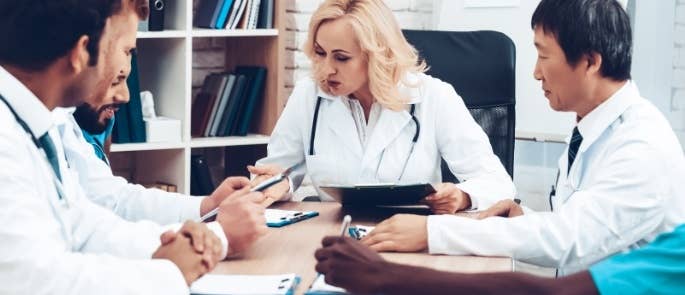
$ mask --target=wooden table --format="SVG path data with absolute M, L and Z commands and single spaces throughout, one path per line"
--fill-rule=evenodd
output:
M 280 228 L 269 228 L 270 233 L 258 241 L 246 252 L 238 257 L 233 257 L 219 264 L 213 272 L 215 274 L 276 274 L 295 273 L 302 278 L 295 294 L 303 294 L 311 285 L 316 276 L 314 251 L 321 246 L 321 239 L 328 235 L 339 235 L 340 226 L 342 218 L 345 214 L 350 214 L 352 218 L 352 224 L 373 225 L 390 216 L 391 212 L 375 211 L 372 216 L 363 211 L 355 211 L 341 208 L 340 204 L 332 202 L 287 202 L 273 205 L 272 208 L 291 210 L 304 210 L 319 211 L 319 216 Z M 382 253 L 383 257 L 390 261 L 401 263 L 428 267 L 447 271 L 473 273 L 478 272 L 509 272 L 513 270 L 512 258 L 493 257 L 430 255 L 426 253 Z

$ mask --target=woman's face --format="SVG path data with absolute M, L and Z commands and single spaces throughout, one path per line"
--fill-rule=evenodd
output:
M 315 75 L 323 90 L 328 93 L 337 96 L 347 96 L 361 90 L 364 91 L 368 89 L 368 63 L 363 53 L 353 29 L 346 18 L 340 18 L 335 20 L 322 23 L 319 27 L 316 33 L 314 43 L 314 50 L 315 54 L 314 61 L 316 70 Z

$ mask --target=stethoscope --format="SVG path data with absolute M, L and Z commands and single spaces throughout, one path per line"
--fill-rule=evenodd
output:
M 412 143 L 408 154 L 402 167 L 401 173 L 397 180 L 399 181 L 402 177 L 406 169 L 409 160 L 412 154 L 420 133 L 420 124 L 417 118 L 414 114 L 416 105 L 412 103 L 410 111 L 411 118 L 414 122 L 416 126 L 416 130 L 414 135 L 412 139 Z M 321 103 L 323 99 L 319 96 L 316 103 L 315 110 L 312 122 L 309 150 L 309 155 L 313 156 L 315 153 L 314 145 L 317 127 L 318 119 L 319 112 Z M 378 169 L 384 157 L 385 148 L 381 154 L 381 157 L 376 168 L 376 173 L 378 173 Z
M 7 106 L 17 122 L 18 122 L 25 132 L 29 134 L 34 144 L 39 150 L 44 148 L 33 132 L 30 129 L 24 120 L 18 115 L 14 109 L 1 94 L 0 96 L 0 100 Z M 50 170 L 53 176 L 53 180 L 60 200 L 64 200 L 67 207 L 69 206 L 68 202 L 66 198 L 64 198 L 65 194 L 63 190 L 61 181 L 57 177 L 56 173 L 51 169 Z

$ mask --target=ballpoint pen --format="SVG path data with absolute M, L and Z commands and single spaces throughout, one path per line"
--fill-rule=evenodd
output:
M 300 167 L 305 162 L 301 162 L 297 164 L 286 169 L 282 172 L 277 174 L 270 178 L 260 183 L 251 189 L 250 192 L 255 192 L 259 191 L 260 192 L 274 185 L 279 183 L 283 180 L 287 178 L 292 171 Z M 207 221 L 211 219 L 217 215 L 219 208 L 219 206 L 201 217 L 200 221 L 203 222 Z
M 349 227 L 351 223 L 351 216 L 349 215 L 345 215 L 341 224 L 340 235 L 341 237 L 345 237 L 346 232 L 349 230 Z M 321 273 L 318 273 L 316 278 L 315 278 L 314 282 L 318 281 L 322 275 Z

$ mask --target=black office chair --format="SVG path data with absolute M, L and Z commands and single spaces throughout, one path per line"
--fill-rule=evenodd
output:
M 471 114 L 488 136 L 494 152 L 499 158 L 509 175 L 513 177 L 515 122 L 515 45 L 505 34 L 493 31 L 478 31 L 462 32 L 403 30 L 405 37 L 417 50 L 430 67 L 427 74 L 451 84 L 463 99 Z M 443 182 L 453 182 L 457 181 L 443 160 L 442 165 Z

